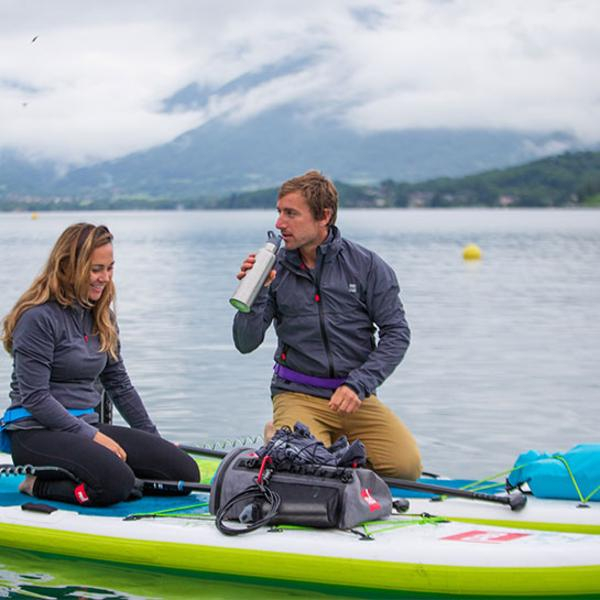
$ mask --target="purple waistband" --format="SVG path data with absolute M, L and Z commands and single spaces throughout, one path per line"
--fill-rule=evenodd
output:
M 343 378 L 324 378 L 303 374 L 290 369 L 278 363 L 276 363 L 274 367 L 274 372 L 281 378 L 296 383 L 329 389 L 336 389 L 347 381 Z

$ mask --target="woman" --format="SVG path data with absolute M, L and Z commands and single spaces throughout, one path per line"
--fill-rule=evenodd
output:
M 76 480 L 48 472 L 38 476 L 28 475 L 19 490 L 35 497 L 92 506 L 105 506 L 139 495 L 135 478 L 199 481 L 199 470 L 194 460 L 174 445 L 160 437 L 126 371 L 120 353 L 117 324 L 111 308 L 115 295 L 112 235 L 106 227 L 80 223 L 68 227 L 57 240 L 44 269 L 3 320 L 3 344 L 14 360 L 10 396 L 12 403 L 3 420 L 2 440 L 10 444 L 15 465 L 57 466 L 75 475 Z M 97 385 L 98 379 L 130 427 L 123 427 L 99 423 L 95 409 L 102 400 Z

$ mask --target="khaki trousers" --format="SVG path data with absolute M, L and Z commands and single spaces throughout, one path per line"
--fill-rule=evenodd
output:
M 276 429 L 286 426 L 293 428 L 297 420 L 308 426 L 312 434 L 329 447 L 340 435 L 346 435 L 350 442 L 359 439 L 365 446 L 370 465 L 379 475 L 415 480 L 420 476 L 422 468 L 420 453 L 414 438 L 408 429 L 393 412 L 374 395 L 365 398 L 356 412 L 351 414 L 339 414 L 329 408 L 327 399 L 294 392 L 285 392 L 273 396 L 273 424 Z

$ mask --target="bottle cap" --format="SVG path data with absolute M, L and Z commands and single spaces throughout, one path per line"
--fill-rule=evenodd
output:
M 267 233 L 267 243 L 272 244 L 274 247 L 274 253 L 275 251 L 276 253 L 280 246 L 282 241 L 282 237 L 280 235 L 276 235 L 274 231 L 270 230 Z

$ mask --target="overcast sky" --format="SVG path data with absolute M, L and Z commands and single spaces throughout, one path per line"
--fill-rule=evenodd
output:
M 600 142 L 600 0 L 386 0 L 381 2 L 329 0 L 239 0 L 94 0 L 0 0 L 0 148 L 16 149 L 29 156 L 78 163 L 114 158 L 162 143 L 213 118 L 244 119 L 272 107 L 296 100 L 310 113 L 334 115 L 358 130 L 446 127 L 453 128 L 507 128 L 539 132 L 566 131 L 588 145 Z M 305 58 L 303 68 L 248 88 L 213 95 L 205 106 L 170 113 L 163 110 L 163 101 L 190 83 L 215 91 L 246 73 L 264 73 L 271 66 Z

